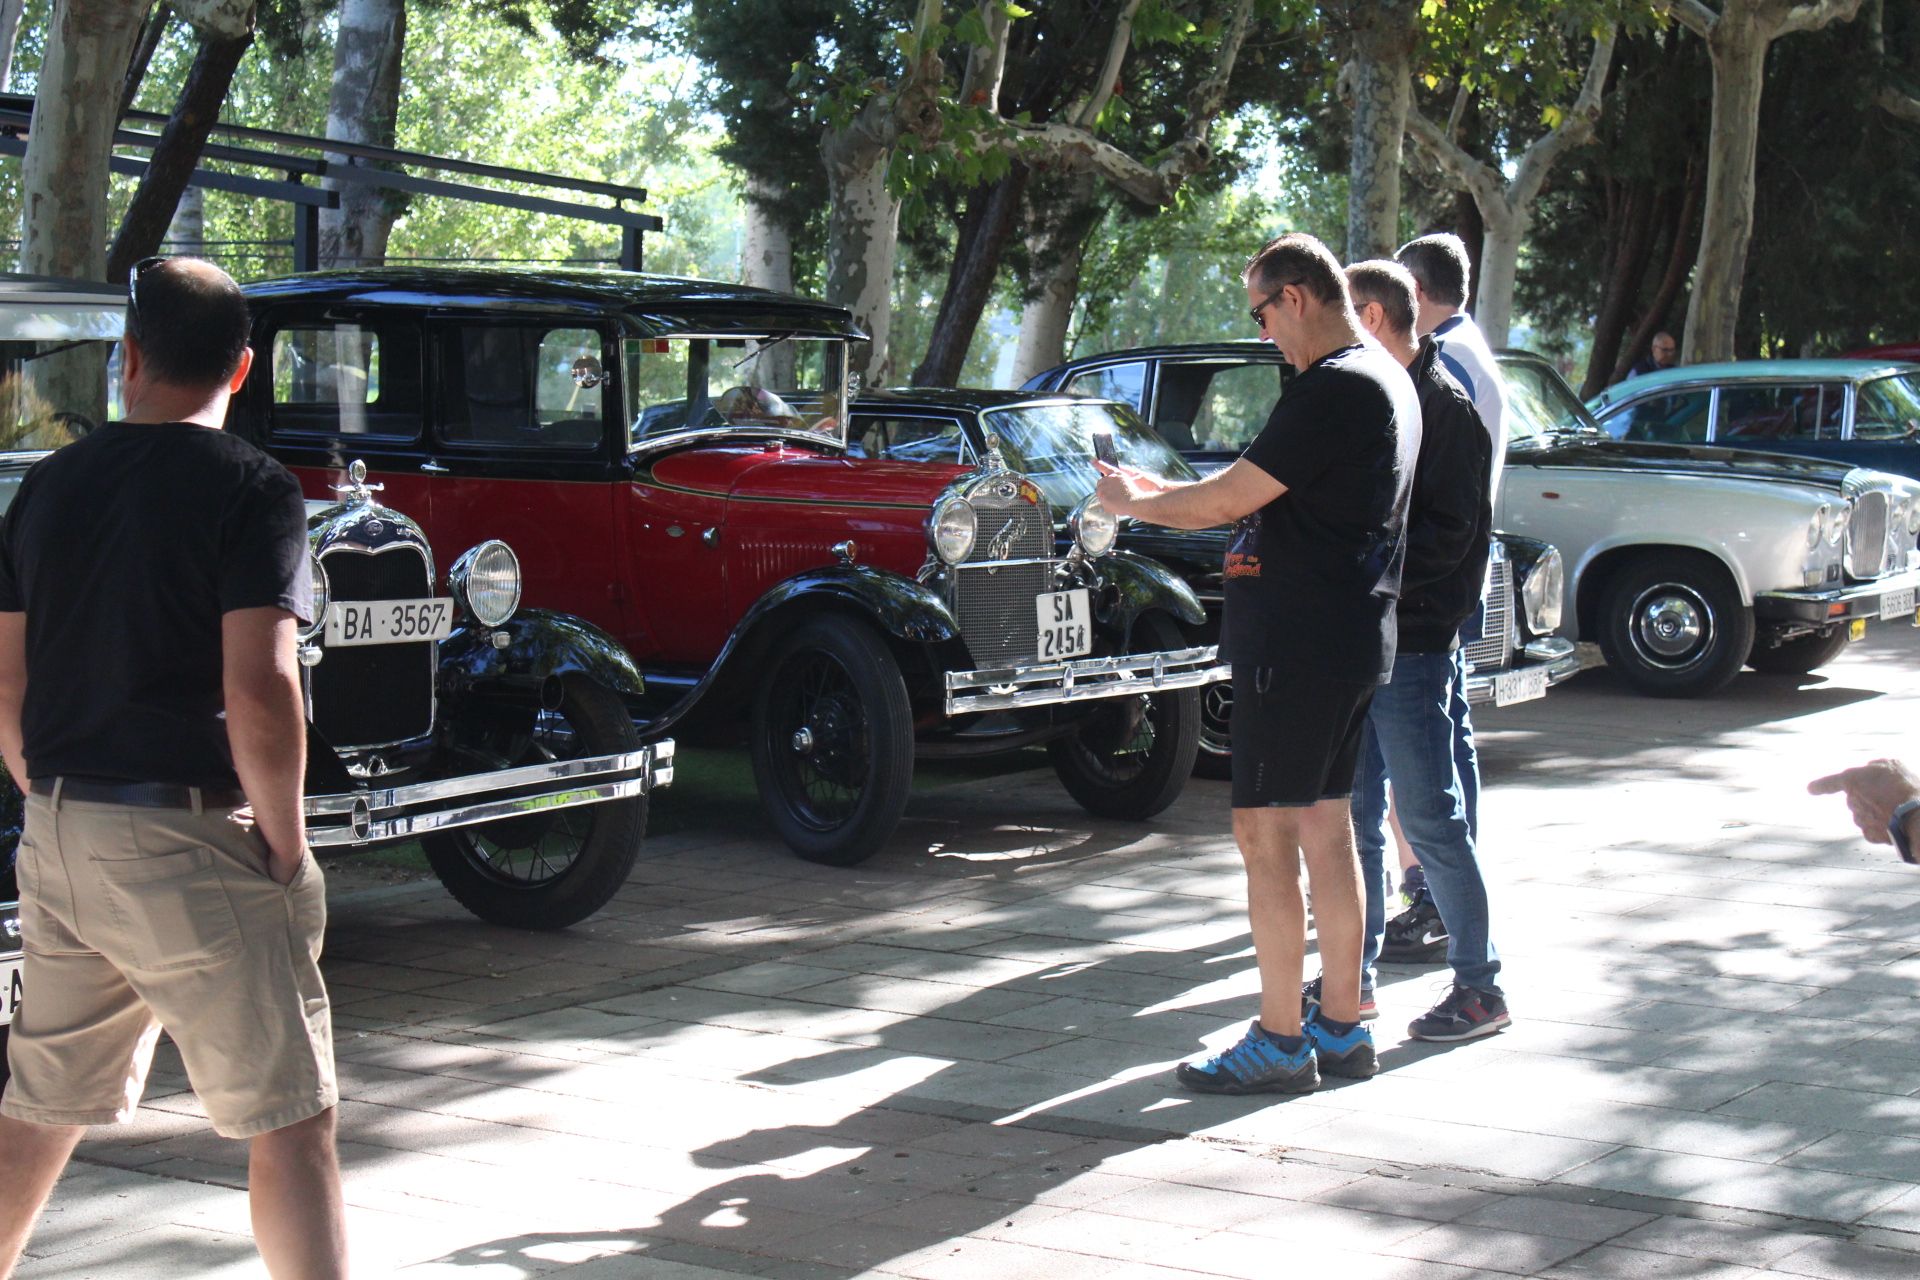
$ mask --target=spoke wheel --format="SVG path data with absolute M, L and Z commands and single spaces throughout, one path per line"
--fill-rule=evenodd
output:
M 789 847 L 806 860 L 833 865 L 854 865 L 880 850 L 897 825 L 911 784 L 913 752 L 911 714 L 901 674 L 891 652 L 865 622 L 832 614 L 817 617 L 799 627 L 776 654 L 756 694 L 751 733 L 754 770 L 765 811 Z
M 646 797 L 636 797 L 545 810 L 423 837 L 422 843 L 433 869 L 454 897 L 480 918 L 510 927 L 548 929 L 572 925 L 598 911 L 624 884 L 637 857 L 645 825 Z M 567 677 L 560 708 L 536 712 L 529 730 L 508 742 L 495 760 L 500 768 L 630 751 L 640 745 L 637 733 L 620 697 L 582 677 Z
M 1108 699 L 1097 703 L 1075 734 L 1048 743 L 1049 757 L 1063 785 L 1078 803 L 1097 816 L 1139 821 L 1165 810 L 1178 797 L 1193 769 L 1200 742 L 1202 715 L 1201 689 L 1189 688 L 1133 697 Z M 1176 626 L 1161 614 L 1146 614 L 1135 623 L 1136 651 L 1147 652 L 1181 647 L 1183 640 Z

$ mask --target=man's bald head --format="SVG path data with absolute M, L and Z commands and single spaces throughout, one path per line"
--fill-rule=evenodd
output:
M 232 278 L 216 265 L 198 257 L 149 258 L 135 268 L 130 279 L 126 335 L 137 344 L 149 378 L 184 388 L 214 388 L 231 380 L 237 372 L 250 334 L 250 318 L 244 296 Z

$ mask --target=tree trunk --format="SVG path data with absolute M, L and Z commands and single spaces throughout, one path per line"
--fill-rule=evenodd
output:
M 1471 191 L 1460 191 L 1455 202 L 1454 230 L 1464 243 L 1470 245 L 1483 242 L 1486 234 L 1486 221 Z M 1469 263 L 1468 311 L 1477 316 L 1479 311 L 1478 300 L 1483 263 L 1477 258 Z
M 144 24 L 139 38 L 131 54 L 120 94 L 119 117 L 123 119 L 132 107 L 147 74 L 151 61 L 166 33 L 173 15 L 172 6 L 164 1 L 155 6 Z
M 1683 359 L 1689 363 L 1732 359 L 1744 268 L 1752 233 L 1755 170 L 1764 66 L 1772 33 L 1758 26 L 1744 6 L 1728 5 L 1715 24 L 1709 44 L 1714 72 L 1704 223 L 1684 335 Z
M 1341 73 L 1352 96 L 1352 122 L 1346 257 L 1348 262 L 1391 256 L 1399 241 L 1401 150 L 1411 98 L 1410 59 L 1417 40 L 1418 0 L 1378 0 L 1374 3 L 1346 6 L 1359 15 L 1353 33 L 1352 57 Z
M 887 191 L 885 176 L 891 141 L 875 131 L 871 116 L 885 113 L 886 104 L 873 99 L 847 128 L 829 133 L 823 147 L 828 179 L 830 208 L 827 235 L 826 295 L 829 301 L 851 309 L 854 321 L 870 336 L 864 350 L 856 349 L 853 369 L 869 387 L 886 386 L 891 379 L 892 365 L 889 338 L 892 278 L 896 251 L 900 202 Z
M 1668 193 L 1656 191 L 1645 181 L 1628 184 L 1607 227 L 1612 252 L 1601 302 L 1594 322 L 1589 363 L 1579 394 L 1588 399 L 1607 386 L 1622 350 L 1621 340 L 1626 328 L 1630 308 L 1637 299 L 1651 253 L 1653 230 L 1659 220 Z
M 180 254 L 203 255 L 205 246 L 205 193 L 201 187 L 189 187 L 182 193 L 173 219 L 166 232 L 162 244 L 164 252 Z
M 958 232 L 955 256 L 924 359 L 912 375 L 913 386 L 951 387 L 958 383 L 971 343 L 996 281 L 1006 245 L 1013 236 L 1030 171 L 1025 165 L 1016 164 L 1003 179 L 972 192 Z
M 1695 255 L 1696 242 L 1694 227 L 1705 193 L 1705 176 L 1700 167 L 1689 165 L 1686 193 L 1674 221 L 1665 271 L 1646 312 L 1634 327 L 1615 373 L 1616 378 L 1624 375 L 1631 356 L 1647 346 L 1652 336 L 1667 324 L 1668 315 L 1687 280 L 1689 262 Z
M 327 137 L 341 141 L 384 147 L 395 146 L 397 110 L 405 34 L 405 0 L 342 0 L 329 98 Z M 339 208 L 320 210 L 319 258 L 323 267 L 380 265 L 384 262 L 392 226 L 406 204 L 402 195 L 363 183 L 342 183 L 328 179 L 322 184 L 340 192 Z M 328 164 L 341 165 L 361 163 L 337 154 L 327 155 Z
M 239 63 L 254 39 L 251 30 L 237 36 L 201 33 L 197 53 L 178 100 L 125 215 L 107 258 L 108 279 L 122 278 L 136 261 L 157 252 L 215 124 Z
M 20 24 L 25 6 L 25 0 L 0 0 L 0 91 L 11 90 L 11 72 Z
M 1480 256 L 1478 289 L 1473 315 L 1489 346 L 1498 349 L 1507 345 L 1510 333 L 1518 253 L 1532 222 L 1531 208 L 1514 204 L 1503 197 L 1493 209 L 1480 209 L 1484 225 Z
M 1077 298 L 1087 239 L 1099 217 L 1093 175 L 1078 171 L 1048 185 L 1043 202 L 1030 202 L 1028 226 L 1029 277 L 1011 381 L 1017 386 L 1034 375 L 1066 360 L 1066 340 Z
M 779 292 L 791 292 L 793 288 L 792 263 L 792 237 L 787 227 L 772 210 L 772 203 L 778 196 L 777 184 L 758 176 L 751 176 L 748 181 L 744 205 L 745 219 L 741 272 L 742 283 Z

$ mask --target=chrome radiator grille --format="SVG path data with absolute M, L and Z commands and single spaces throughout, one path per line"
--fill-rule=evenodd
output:
M 953 572 L 954 608 L 962 629 L 962 634 L 977 668 L 1004 667 L 1036 660 L 1038 645 L 1034 597 L 1053 588 L 1053 515 L 1044 502 L 1036 504 L 1021 496 L 1019 485 L 987 485 L 968 495 L 977 517 L 977 534 L 973 551 Z
M 318 665 L 307 669 L 311 717 L 316 728 L 336 750 L 385 746 L 424 736 L 433 730 L 436 644 L 430 642 L 330 647 Z M 348 548 L 334 548 L 322 558 L 334 601 L 425 599 L 433 595 L 431 570 L 422 552 L 411 544 L 397 543 L 371 554 Z
M 1465 646 L 1465 657 L 1472 670 L 1479 672 L 1504 670 L 1510 663 L 1514 594 L 1512 586 L 1512 565 L 1495 542 L 1495 553 L 1489 559 L 1483 600 L 1486 604 L 1486 616 L 1481 638 Z
M 1889 496 L 1883 489 L 1870 489 L 1859 494 L 1854 503 L 1850 522 L 1847 531 L 1847 572 L 1854 578 L 1869 579 L 1881 576 L 1887 569 Z

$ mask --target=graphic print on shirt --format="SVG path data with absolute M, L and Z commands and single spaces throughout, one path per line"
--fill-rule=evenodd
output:
M 1257 510 L 1236 521 L 1229 542 L 1224 562 L 1224 576 L 1228 579 L 1261 577 L 1261 560 L 1259 552 L 1259 538 L 1261 526 L 1261 511 Z

